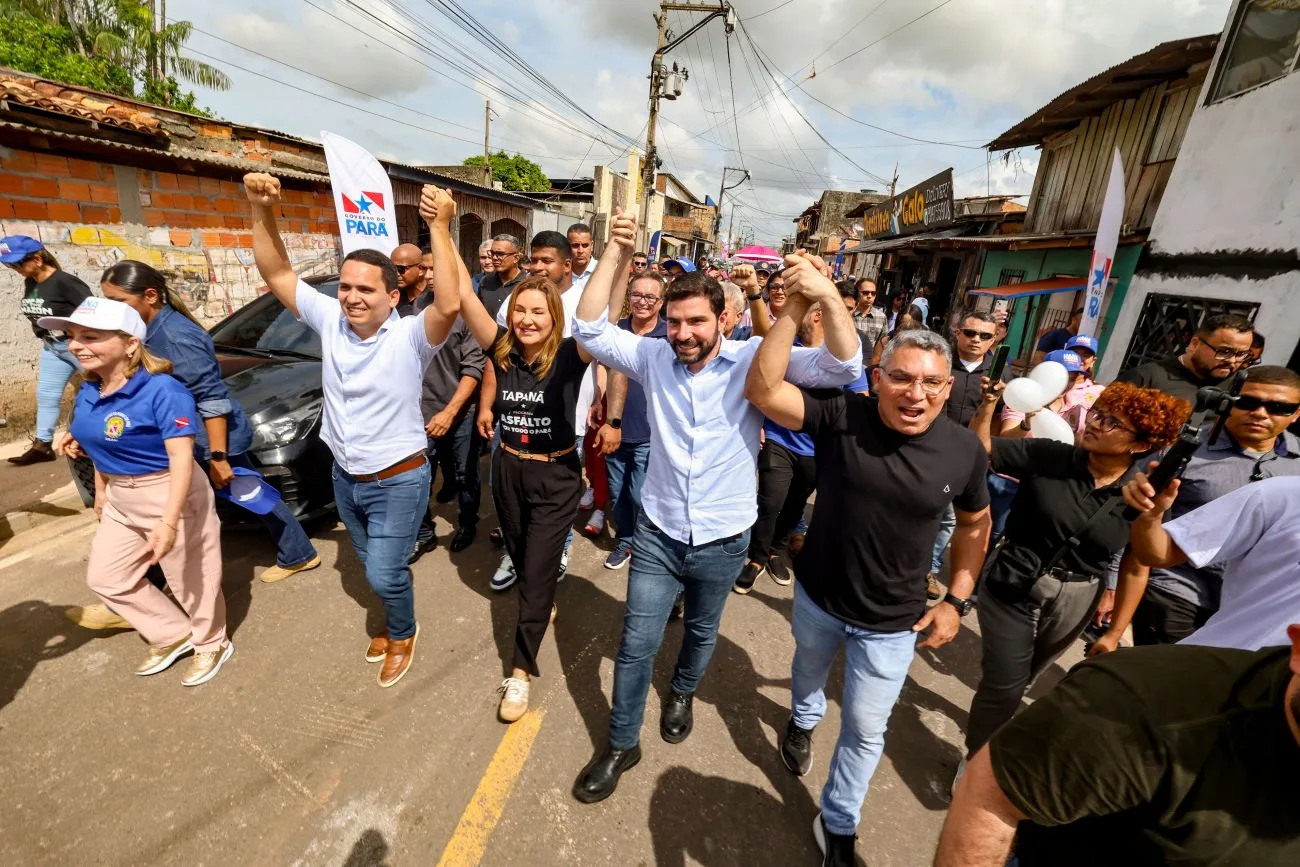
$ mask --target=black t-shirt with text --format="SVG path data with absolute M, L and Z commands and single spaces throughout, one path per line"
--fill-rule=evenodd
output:
M 51 332 L 37 326 L 37 320 L 42 317 L 51 316 L 66 317 L 73 313 L 83 300 L 92 294 L 88 286 L 76 276 L 62 270 L 56 270 L 50 277 L 39 283 L 29 278 L 25 281 L 25 294 L 21 304 L 21 312 L 29 318 L 33 331 L 37 337 L 44 338 Z
M 488 354 L 497 376 L 497 392 L 492 409 L 501 429 L 502 442 L 516 450 L 534 453 L 555 453 L 574 446 L 577 436 L 573 423 L 581 381 L 589 363 L 581 359 L 576 341 L 569 337 L 561 341 L 551 368 L 544 379 L 539 379 L 533 369 L 517 353 L 511 354 L 509 369 L 503 369 L 496 362 L 496 347 L 508 337 L 507 329 L 499 327 L 497 338 Z
M 1189 645 L 1169 645 L 1126 649 L 1080 664 L 1054 689 L 1003 726 L 989 742 L 989 758 L 1000 790 L 1028 820 L 1020 824 L 1017 851 L 1020 867 L 1095 867 L 1099 864 L 1259 867 L 1292 867 L 1300 863 L 1300 749 L 1285 720 L 1284 705 L 1291 677 L 1288 648 L 1267 648 L 1256 652 Z
M 977 512 L 989 504 L 986 476 L 989 460 L 977 436 L 940 415 L 925 433 L 909 437 L 889 428 L 880 417 L 877 399 L 838 390 L 804 391 L 804 432 L 813 436 L 817 460 L 817 498 L 804 549 L 795 562 L 795 574 L 810 599 L 826 612 L 850 624 L 875 631 L 894 632 L 909 630 L 923 614 L 932 548 L 943 515 L 950 503 L 962 511 Z

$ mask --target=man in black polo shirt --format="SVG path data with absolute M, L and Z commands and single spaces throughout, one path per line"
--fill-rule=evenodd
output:
M 423 254 L 420 248 L 413 244 L 402 244 L 395 248 L 390 257 L 398 273 L 398 287 L 400 294 L 399 302 L 396 308 L 400 316 L 410 316 L 416 312 L 415 303 L 425 289 L 427 284 L 425 272 L 423 268 Z
M 528 275 L 521 268 L 521 247 L 518 239 L 508 234 L 500 234 L 493 237 L 489 254 L 495 266 L 495 271 L 485 276 L 479 285 L 478 295 L 490 315 L 496 317 L 501 306 L 510 296 L 515 288 Z
M 791 286 L 790 298 L 772 331 L 765 337 L 747 381 L 746 395 L 771 421 L 812 436 L 817 456 L 817 499 L 803 552 L 795 562 L 796 589 L 792 625 L 796 646 L 792 670 L 793 713 L 779 751 L 792 773 L 806 775 L 812 761 L 812 732 L 825 713 L 824 687 L 834 657 L 846 645 L 841 729 L 813 831 L 828 865 L 853 865 L 855 833 L 868 786 L 882 752 L 886 724 L 906 678 L 920 632 L 929 630 L 922 647 L 940 647 L 956 635 L 986 549 L 990 525 L 986 483 L 987 455 L 974 433 L 953 423 L 941 414 L 951 386 L 950 347 L 940 336 L 920 329 L 901 332 L 891 340 L 873 377 L 872 397 L 840 391 L 803 392 L 783 381 L 797 324 L 809 306 L 800 286 Z M 957 505 L 951 590 L 943 602 L 927 610 L 925 577 L 940 517 L 951 503 Z
M 1300 860 L 1300 622 L 1288 627 L 1290 646 L 1251 651 L 1184 645 L 1134 648 L 1080 664 L 1058 686 L 1008 723 L 973 757 L 955 793 L 939 843 L 935 867 L 1004 867 L 1014 838 L 1019 867 L 1091 867 L 1095 864 L 1269 867 L 1294 867 Z
M 1120 374 L 1117 380 L 1160 390 L 1194 404 L 1197 390 L 1206 386 L 1218 386 L 1237 371 L 1249 356 L 1255 327 L 1248 318 L 1232 314 L 1221 314 L 1206 317 L 1182 354 L 1143 364 Z
M 425 370 L 421 400 L 422 417 L 426 419 L 425 431 L 429 438 L 428 455 L 431 467 L 442 470 L 442 487 L 433 495 L 434 473 L 430 475 L 430 499 L 442 504 L 458 499 L 457 527 L 450 544 L 450 551 L 458 552 L 468 548 L 475 538 L 481 497 L 479 454 L 482 442 L 476 430 L 478 394 L 486 359 L 483 351 L 462 319 L 458 317 L 443 348 Z M 414 563 L 423 553 L 436 545 L 435 529 L 431 514 L 426 510 L 409 563 Z M 433 302 L 432 291 L 417 300 L 417 307 L 421 309 Z

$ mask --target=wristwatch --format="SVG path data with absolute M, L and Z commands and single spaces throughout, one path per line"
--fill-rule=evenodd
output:
M 761 300 L 763 296 L 761 292 L 753 294 L 747 294 L 746 297 L 749 301 L 756 301 Z
M 227 453 L 223 451 L 212 451 L 210 457 L 212 461 L 226 462 L 229 459 Z
M 607 424 L 612 428 L 616 430 L 621 429 L 621 418 L 611 418 L 607 420 Z
M 954 596 L 952 593 L 947 593 L 941 601 L 949 604 L 956 608 L 960 616 L 965 616 L 971 612 L 975 607 L 974 603 L 969 600 Z

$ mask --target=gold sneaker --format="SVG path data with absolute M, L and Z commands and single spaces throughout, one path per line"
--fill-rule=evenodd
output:
M 503 695 L 499 707 L 499 717 L 503 722 L 512 723 L 521 718 L 528 710 L 529 690 L 530 684 L 528 680 L 510 677 L 504 680 L 498 690 Z
M 65 616 L 77 625 L 85 629 L 98 630 L 134 629 L 134 627 L 126 620 L 102 603 L 96 603 L 88 606 L 74 606 L 66 609 Z
M 264 583 L 275 583 L 283 580 L 297 573 L 310 570 L 319 567 L 322 561 L 321 556 L 317 555 L 305 562 L 292 567 L 282 567 L 277 564 L 270 567 L 263 571 L 259 580 Z
M 194 649 L 189 636 L 175 642 L 159 647 L 150 647 L 146 658 L 136 670 L 136 674 L 142 676 L 152 675 L 163 671 L 172 665 L 178 658 Z
M 186 673 L 182 680 L 182 686 L 196 686 L 211 680 L 218 672 L 222 666 L 231 656 L 234 650 L 233 643 L 229 642 L 214 651 L 196 652 Z

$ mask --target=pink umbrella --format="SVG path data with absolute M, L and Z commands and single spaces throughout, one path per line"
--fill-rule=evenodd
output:
M 780 253 L 769 247 L 758 245 L 750 245 L 739 250 L 733 255 L 733 259 L 756 263 L 773 264 L 783 264 L 783 258 Z

